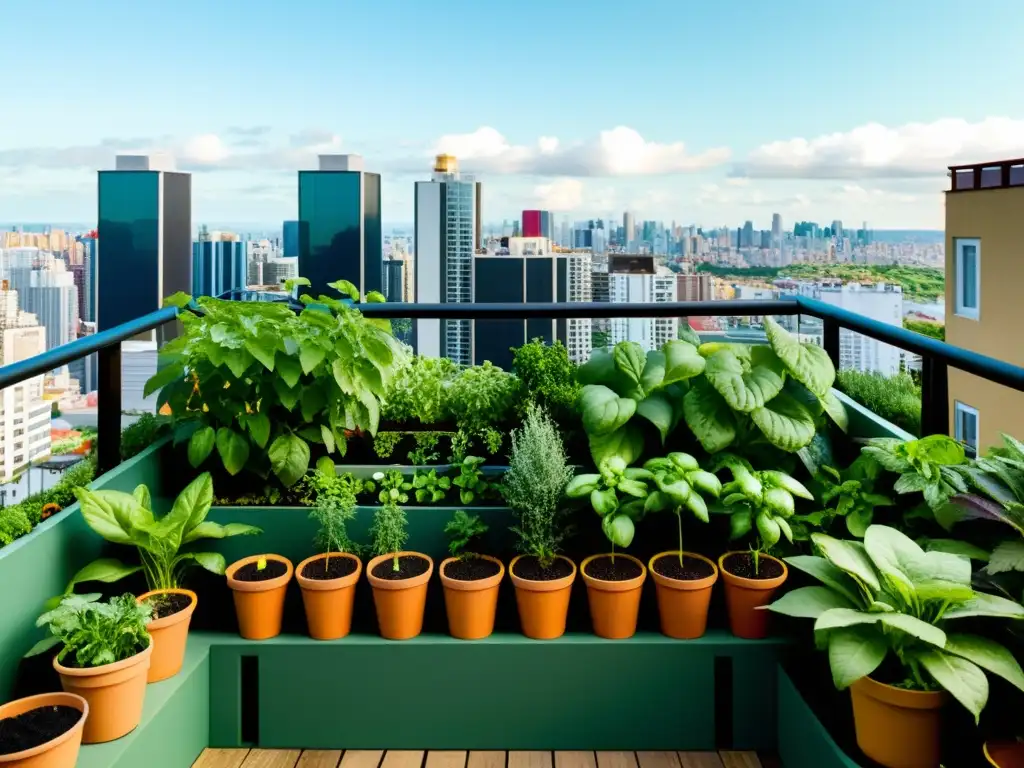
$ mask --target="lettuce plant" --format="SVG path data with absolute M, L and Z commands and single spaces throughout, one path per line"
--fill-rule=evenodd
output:
M 817 645 L 827 649 L 834 683 L 841 690 L 876 671 L 890 654 L 900 663 L 904 676 L 896 685 L 913 690 L 946 690 L 978 719 L 989 695 L 985 671 L 998 675 L 1024 692 L 1024 674 L 1009 650 L 984 636 L 952 632 L 950 622 L 977 617 L 1024 619 L 1024 607 L 1008 599 L 974 591 L 971 586 L 971 566 L 969 558 L 943 552 L 926 552 L 902 532 L 883 525 L 868 526 L 863 543 L 836 539 L 820 532 L 811 536 L 819 556 L 805 555 L 786 558 L 786 563 L 817 578 L 823 585 L 792 590 L 767 608 L 780 614 L 815 619 L 814 630 Z
M 684 508 L 703 523 L 709 522 L 708 506 L 702 494 L 718 499 L 723 485 L 713 473 L 702 470 L 694 457 L 686 453 L 674 452 L 665 457 L 652 459 L 644 463 L 643 468 L 652 474 L 654 488 L 645 499 L 645 512 L 654 512 L 669 509 L 677 516 L 679 547 L 679 563 L 683 563 L 683 542 L 682 515 Z
M 635 521 L 639 521 L 645 513 L 644 501 L 650 493 L 646 481 L 654 480 L 654 473 L 642 468 L 628 468 L 622 458 L 613 456 L 599 466 L 599 473 L 578 475 L 569 482 L 565 490 L 566 497 L 575 499 L 588 498 L 594 510 L 601 519 L 602 531 L 613 547 L 627 548 L 632 542 L 635 532 Z
M 146 649 L 152 640 L 145 626 L 154 608 L 147 602 L 139 603 L 131 593 L 114 597 L 105 603 L 98 602 L 100 594 L 65 596 L 58 604 L 38 618 L 37 627 L 48 627 L 50 635 L 38 643 L 28 652 L 27 656 L 37 655 L 58 644 L 63 644 L 56 658 L 60 663 L 70 656 L 69 665 L 85 668 L 96 667 L 128 659 Z
M 345 453 L 348 435 L 357 430 L 376 434 L 383 397 L 396 372 L 407 363 L 407 351 L 386 329 L 387 323 L 364 318 L 356 308 L 335 298 L 302 296 L 306 308 L 298 314 L 280 303 L 223 301 L 206 297 L 198 299 L 199 312 L 182 314 L 183 334 L 160 349 L 160 371 L 146 383 L 145 395 L 159 391 L 158 406 L 170 406 L 177 442 L 188 440 L 188 459 L 195 468 L 203 464 L 215 448 L 226 471 L 233 476 L 246 468 L 267 477 L 272 471 L 284 486 L 294 485 L 309 469 L 310 443 L 322 444 L 328 453 Z M 339 281 L 330 285 L 344 295 L 359 296 L 349 282 Z M 178 304 L 189 303 L 189 296 L 177 296 L 168 301 Z
M 428 471 L 418 470 L 414 473 L 412 481 L 416 502 L 421 503 L 437 503 L 443 501 L 447 492 L 452 488 L 452 480 L 446 476 L 438 476 L 436 468 Z
M 886 470 L 900 475 L 893 488 L 899 494 L 922 493 L 925 501 L 933 511 L 940 509 L 954 494 L 967 492 L 967 486 L 958 468 L 967 462 L 963 446 L 948 436 L 942 435 L 932 435 L 920 439 L 906 441 L 895 438 L 877 438 L 869 440 L 862 453 L 868 455 Z

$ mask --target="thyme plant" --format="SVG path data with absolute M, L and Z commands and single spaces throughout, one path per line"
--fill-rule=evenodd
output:
M 370 530 L 373 551 L 377 556 L 393 554 L 393 569 L 396 573 L 400 570 L 399 553 L 403 548 L 408 538 L 407 527 L 407 519 L 404 511 L 398 504 L 388 501 L 378 508 L 374 516 L 374 520 Z

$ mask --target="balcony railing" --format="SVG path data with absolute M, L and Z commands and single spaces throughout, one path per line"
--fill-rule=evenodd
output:
M 949 166 L 949 173 L 951 180 L 950 192 L 956 192 L 1024 186 L 1024 159 L 1014 159 L 1001 161 L 962 166 Z
M 949 434 L 948 369 L 952 367 L 1019 391 L 1024 391 L 1024 369 L 991 357 L 985 356 L 812 299 L 798 297 L 790 299 L 655 303 L 409 304 L 363 304 L 358 307 L 367 316 L 387 318 L 460 320 L 654 318 L 745 316 L 810 316 L 822 320 L 823 347 L 839 369 L 840 329 L 846 329 L 922 356 L 922 434 Z M 180 310 L 169 306 L 116 327 L 70 343 L 17 363 L 0 367 L 0 390 L 98 352 L 98 472 L 105 472 L 120 462 L 121 396 L 121 343 L 176 319 Z

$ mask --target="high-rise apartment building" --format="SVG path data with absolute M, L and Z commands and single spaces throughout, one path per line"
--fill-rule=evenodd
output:
M 192 260 L 192 286 L 191 295 L 217 297 L 232 291 L 244 291 L 247 285 L 246 262 L 246 243 L 236 240 L 210 240 L 202 242 L 194 242 Z
M 309 295 L 338 295 L 327 284 L 344 278 L 356 286 L 362 296 L 372 291 L 383 291 L 383 254 L 380 174 L 365 172 L 363 158 L 358 155 L 320 155 L 318 171 L 298 171 L 299 231 L 298 269 L 301 276 L 310 280 Z
M 78 294 L 72 274 L 62 260 L 55 259 L 49 253 L 50 258 L 44 269 L 31 270 L 29 282 L 20 292 L 20 301 L 25 310 L 35 315 L 40 325 L 45 328 L 46 348 L 53 349 L 68 343 L 78 337 Z
M 709 301 L 714 300 L 714 293 L 713 278 L 710 273 L 695 273 L 677 274 L 677 289 L 678 301 Z
M 903 301 L 902 288 L 897 285 L 881 283 L 871 285 L 831 283 L 821 282 L 813 289 L 811 296 L 823 302 L 896 327 L 901 327 L 903 319 Z M 900 371 L 901 351 L 895 347 L 847 329 L 840 329 L 840 370 L 855 370 L 863 372 L 874 372 L 887 376 L 893 376 Z
M 383 263 L 384 267 L 384 287 L 383 294 L 388 302 L 402 302 L 404 291 L 404 273 L 406 264 L 404 260 L 398 259 L 385 259 Z
M 1024 348 L 1017 335 L 1024 319 L 1024 304 L 1021 300 L 1020 221 L 1024 203 L 1024 165 L 1019 161 L 998 161 L 979 165 L 949 168 L 952 184 L 945 197 L 945 247 L 946 263 L 945 330 L 947 343 L 1024 367 Z M 1001 432 L 1019 437 L 1024 434 L 1024 394 L 950 367 L 948 376 L 951 435 L 979 453 L 1001 443 Z
M 552 215 L 549 211 L 542 210 L 524 210 L 522 213 L 522 236 L 527 238 L 542 237 L 550 239 L 554 237 Z
M 782 244 L 783 235 L 781 214 L 777 213 L 773 213 L 771 234 L 773 247 Z
M 478 225 L 477 206 L 478 186 L 473 179 L 460 175 L 456 157 L 441 154 L 437 156 L 431 181 L 415 182 L 414 272 L 415 276 L 415 300 L 419 303 L 466 303 L 473 301 L 473 258 Z M 472 363 L 472 320 L 453 320 L 424 319 L 415 321 L 414 344 L 420 354 L 437 357 L 447 357 L 458 363 L 468 365 Z
M 608 257 L 607 275 L 609 300 L 613 303 L 660 303 L 677 301 L 677 275 L 666 268 L 656 264 L 653 256 L 629 254 L 613 254 Z M 669 340 L 678 337 L 678 318 L 612 318 L 609 325 L 609 344 L 613 345 L 621 341 L 635 341 L 647 350 L 656 349 Z
M 191 212 L 191 174 L 174 171 L 173 160 L 166 156 L 117 156 L 115 170 L 99 172 L 98 198 L 96 323 L 100 332 L 150 313 L 161 307 L 164 298 L 179 291 L 187 293 L 191 290 L 191 253 L 192 235 Z M 173 333 L 173 328 L 164 328 L 164 333 Z M 145 335 L 155 340 L 155 331 Z

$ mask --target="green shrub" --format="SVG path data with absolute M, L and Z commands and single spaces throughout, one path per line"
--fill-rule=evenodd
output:
M 889 377 L 874 372 L 868 373 L 849 370 L 838 372 L 835 384 L 838 389 L 877 415 L 916 436 L 921 435 L 921 390 L 909 374 L 903 373 Z
M 545 345 L 541 340 L 537 339 L 514 350 L 513 371 L 522 382 L 523 398 L 519 406 L 521 413 L 525 411 L 531 403 L 546 409 L 558 424 L 564 428 L 579 422 L 575 407 L 582 387 L 576 381 L 576 364 L 569 359 L 566 348 L 559 341 L 552 345 Z
M 135 456 L 151 445 L 170 431 L 170 422 L 169 418 L 149 413 L 142 415 L 139 419 L 122 430 L 121 437 L 120 454 L 123 461 Z
M 95 464 L 91 458 L 82 461 L 67 470 L 56 484 L 48 489 L 30 496 L 16 504 L 0 509 L 0 546 L 6 546 L 18 538 L 28 533 L 41 521 L 43 510 L 49 503 L 63 509 L 75 502 L 74 488 L 88 485 L 95 476 Z
M 32 526 L 21 504 L 0 509 L 0 547 L 11 544 L 14 540 L 32 531 Z
M 905 319 L 903 323 L 904 328 L 930 337 L 940 341 L 945 341 L 945 328 L 943 324 L 922 320 L 913 320 Z

